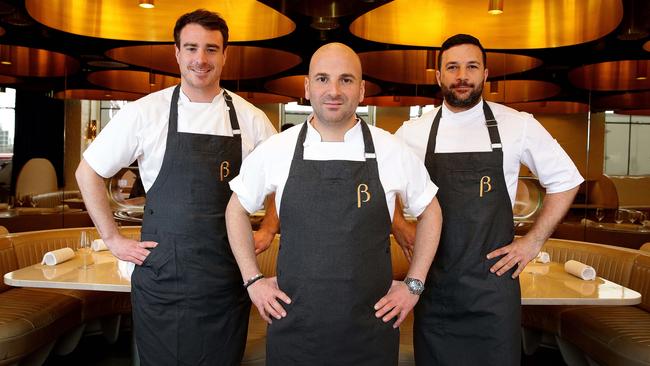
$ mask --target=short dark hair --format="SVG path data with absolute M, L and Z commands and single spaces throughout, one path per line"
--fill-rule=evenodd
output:
M 221 32 L 223 39 L 223 48 L 226 49 L 228 41 L 228 27 L 226 21 L 217 13 L 202 9 L 198 9 L 196 10 L 185 14 L 178 18 L 174 28 L 174 40 L 177 48 L 181 48 L 180 41 L 180 34 L 183 28 L 189 24 L 197 24 L 208 30 L 217 30 Z
M 445 51 L 455 46 L 466 44 L 476 45 L 482 52 L 483 60 L 484 67 L 487 67 L 486 60 L 487 62 L 487 58 L 485 50 L 478 39 L 470 35 L 464 34 L 457 34 L 450 37 L 444 41 L 442 45 L 439 53 L 438 60 L 437 64 L 438 70 L 441 70 L 442 62 L 442 56 Z

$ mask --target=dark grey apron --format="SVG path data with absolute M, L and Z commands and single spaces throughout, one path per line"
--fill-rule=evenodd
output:
M 442 208 L 443 220 L 441 241 L 435 258 L 427 278 L 426 289 L 415 308 L 414 341 L 416 365 L 518 365 L 520 361 L 520 294 L 519 281 L 511 278 L 514 269 L 500 277 L 490 273 L 489 269 L 499 258 L 487 260 L 486 254 L 511 242 L 514 237 L 512 210 L 503 171 L 503 156 L 497 123 L 488 104 L 483 102 L 484 112 L 492 146 L 492 152 L 434 153 L 441 114 L 441 110 L 436 114 L 430 133 L 425 160 L 425 165 L 432 179 L 439 187 L 438 199 Z
M 152 250 L 141 267 L 137 265 L 132 277 L 132 299 L 135 336 L 142 365 L 239 365 L 245 346 L 250 305 L 249 299 L 241 283 L 242 279 L 228 243 L 225 224 L 225 209 L 231 193 L 227 182 L 238 174 L 242 159 L 240 130 L 231 97 L 224 91 L 234 137 L 177 132 L 179 87 L 174 89 L 171 104 L 166 149 L 161 169 L 153 185 L 148 191 L 142 230 L 142 241 L 158 241 L 158 246 Z
M 286 306 L 287 316 L 281 320 L 274 320 L 268 329 L 267 346 L 267 366 L 344 365 L 393 366 L 398 362 L 399 330 L 392 328 L 392 322 L 384 323 L 375 317 L 373 306 L 390 288 L 392 280 L 389 233 L 391 223 L 383 188 L 380 181 L 373 142 L 368 126 L 361 120 L 366 156 L 366 161 L 325 161 L 303 160 L 303 153 L 308 121 L 304 123 L 297 141 L 288 179 L 281 199 L 280 218 L 282 234 L 277 269 L 279 287 L 292 299 L 292 304 Z

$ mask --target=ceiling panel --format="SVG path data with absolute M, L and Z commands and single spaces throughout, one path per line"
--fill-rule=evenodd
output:
M 534 101 L 551 97 L 557 95 L 561 89 L 558 85 L 549 82 L 534 80 L 502 80 L 500 81 L 491 81 L 486 83 L 484 87 L 483 96 L 486 100 L 501 103 L 510 103 Z
M 287 35 L 295 29 L 295 23 L 285 16 L 269 7 L 255 0 L 222 0 L 218 1 L 200 0 L 156 0 L 154 9 L 139 8 L 137 0 L 112 0 L 108 1 L 96 0 L 25 0 L 25 6 L 30 15 L 39 22 L 49 27 L 73 34 L 102 38 L 128 40 L 166 42 L 173 41 L 173 28 L 178 16 L 196 9 L 203 8 L 220 13 L 227 21 L 229 27 L 230 41 L 252 41 L 269 39 Z
M 439 47 L 446 38 L 458 33 L 472 34 L 480 39 L 485 48 L 494 49 L 523 49 L 560 47 L 593 41 L 613 31 L 621 21 L 623 13 L 622 0 L 545 0 L 505 1 L 503 14 L 493 15 L 488 13 L 488 0 L 395 0 L 364 14 L 352 22 L 350 30 L 353 34 L 364 39 L 383 43 L 432 47 Z
M 296 98 L 305 98 L 305 91 L 304 82 L 306 75 L 295 75 L 272 80 L 265 83 L 265 88 L 273 93 L 283 95 L 290 96 Z M 376 84 L 366 80 L 365 83 L 365 96 L 372 96 L 381 93 L 381 88 Z
M 586 113 L 590 110 L 588 104 L 568 101 L 543 101 L 541 102 L 535 102 L 513 103 L 508 104 L 508 106 L 519 111 L 527 112 L 533 114 L 569 114 Z
M 270 76 L 287 70 L 297 65 L 302 61 L 300 57 L 289 52 L 268 48 L 245 46 L 229 45 L 227 49 L 226 62 L 221 75 L 221 80 L 233 80 L 259 78 Z M 115 48 L 105 52 L 108 57 L 121 62 L 171 74 L 179 75 L 179 67 L 175 57 L 175 45 L 144 45 Z
M 603 91 L 610 91 L 637 90 L 650 89 L 650 60 L 624 60 L 599 63 L 584 66 L 574 69 L 569 72 L 569 79 L 573 85 L 583 89 Z
M 430 105 L 434 104 L 438 106 L 441 102 L 440 99 L 425 97 L 417 96 L 402 96 L 397 95 L 393 96 L 383 96 L 367 97 L 363 99 L 362 105 L 369 105 L 385 107 L 402 107 L 407 106 Z
M 79 62 L 75 59 L 62 53 L 54 52 L 42 49 L 33 48 L 11 45 L 0 45 L 0 74 L 6 75 L 28 77 L 60 77 L 72 74 L 79 70 Z
M 106 71 L 100 71 L 89 74 L 88 81 L 96 85 L 112 90 L 145 94 L 157 91 L 180 83 L 180 78 L 173 77 L 164 75 L 140 71 L 118 70 L 110 70 Z M 153 85 L 149 82 L 153 81 Z
M 54 93 L 53 97 L 59 99 L 95 100 L 125 100 L 132 101 L 140 98 L 147 94 L 145 94 L 124 92 L 107 90 L 95 89 L 68 89 Z

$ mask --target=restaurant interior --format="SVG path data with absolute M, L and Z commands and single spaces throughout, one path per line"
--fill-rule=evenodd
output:
M 220 85 L 262 109 L 279 132 L 283 125 L 301 123 L 311 111 L 302 86 L 312 52 L 327 42 L 344 42 L 360 55 L 367 94 L 357 113 L 367 122 L 393 133 L 405 122 L 441 104 L 442 98 L 435 76 L 440 46 L 447 37 L 461 32 L 476 36 L 486 49 L 489 74 L 482 98 L 532 114 L 565 149 L 585 179 L 570 209 L 544 248 L 554 263 L 574 259 L 593 266 L 601 280 L 641 294 L 635 303 L 529 302 L 523 306 L 522 364 L 617 365 L 650 365 L 650 273 L 650 1 L 644 0 L 329 0 L 0 0 L 0 231 L 0 267 L 2 274 L 38 264 L 46 251 L 68 246 L 78 248 L 80 227 L 97 237 L 73 175 L 86 148 L 124 104 L 181 82 L 174 54 L 172 28 L 179 15 L 201 7 L 218 12 L 229 22 L 230 34 L 227 59 Z M 9 285 L 0 282 L 0 365 L 131 364 L 132 355 L 129 292 L 25 288 Z M 131 165 L 105 182 L 116 220 L 128 234 L 137 238 L 146 196 L 138 183 L 138 165 Z M 528 168 L 522 166 L 513 213 L 516 234 L 523 235 L 532 227 L 542 207 L 544 189 Z M 263 365 L 265 327 L 252 321 L 243 365 Z M 407 324 L 402 330 L 400 365 L 413 365 L 412 341 Z M 398 249 L 392 248 L 395 278 L 403 277 L 407 264 Z M 274 272 L 277 242 L 259 258 L 270 274 Z M 579 284 L 571 290 L 588 298 L 597 296 L 598 286 Z M 250 218 L 254 224 L 260 222 L 258 213 Z M 534 272 L 528 284 L 537 286 Z

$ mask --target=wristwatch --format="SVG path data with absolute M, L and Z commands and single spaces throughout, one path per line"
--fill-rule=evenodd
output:
M 419 280 L 414 278 L 406 277 L 404 281 L 408 288 L 410 292 L 411 293 L 415 295 L 421 295 L 424 289 L 424 285 L 422 281 Z

